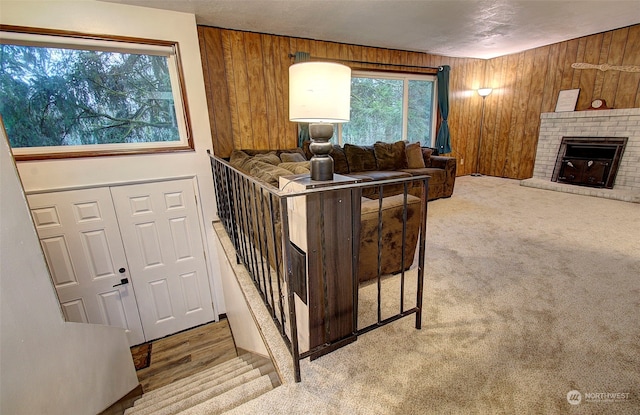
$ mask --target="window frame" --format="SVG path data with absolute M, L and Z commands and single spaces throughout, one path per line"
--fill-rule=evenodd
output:
M 173 41 L 112 35 L 97 35 L 78 32 L 8 25 L 0 25 L 0 44 L 54 47 L 72 46 L 76 49 L 89 50 L 93 42 L 93 49 L 125 53 L 134 51 L 144 54 L 149 54 L 152 49 L 172 49 L 170 53 L 160 55 L 167 56 L 180 140 L 174 141 L 135 143 L 95 144 L 70 146 L 22 147 L 11 148 L 16 161 L 57 159 L 145 154 L 190 151 L 195 150 L 180 51 L 178 41 Z M 86 48 L 78 47 L 79 43 L 88 47 Z M 28 40 L 15 40 L 23 37 Z
M 436 138 L 438 114 L 437 78 L 436 74 L 408 72 L 378 71 L 372 70 L 358 70 L 354 69 L 351 77 L 376 78 L 398 80 L 403 80 L 402 127 L 402 136 L 400 140 L 407 141 L 408 123 L 408 110 L 409 102 L 408 89 L 410 80 L 427 80 L 433 82 L 433 99 L 431 111 L 432 116 L 431 123 L 431 141 L 428 145 L 430 148 L 434 146 Z M 336 135 L 339 145 L 344 146 L 342 132 L 342 124 L 338 124 Z M 369 143 L 372 145 L 375 143 Z

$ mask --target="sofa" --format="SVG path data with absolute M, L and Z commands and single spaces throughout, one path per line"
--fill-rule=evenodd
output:
M 419 234 L 421 182 L 414 182 L 409 185 L 406 206 L 407 227 L 403 228 L 404 185 L 369 186 L 362 189 L 360 228 L 360 243 L 358 273 L 359 282 L 375 279 L 378 274 L 378 258 L 382 275 L 393 274 L 409 268 L 412 264 Z M 455 181 L 456 163 L 455 158 L 434 156 L 431 149 L 423 148 L 418 144 L 411 145 L 401 141 L 396 143 L 376 143 L 372 146 L 334 146 L 330 155 L 334 160 L 334 173 L 356 177 L 367 183 L 388 179 L 426 175 L 430 176 L 428 200 L 451 196 Z M 309 159 L 308 142 L 301 148 L 282 150 L 235 150 L 229 160 L 231 166 L 271 186 L 277 187 L 280 176 L 309 173 Z M 254 223 L 272 235 L 271 215 L 264 215 L 266 223 Z M 382 217 L 382 252 L 378 257 L 379 216 Z M 269 251 L 281 256 L 281 247 L 269 246 Z M 280 233 L 279 217 L 276 217 L 275 227 L 278 238 Z M 404 257 L 402 254 L 403 237 L 406 249 Z M 264 197 L 254 193 L 253 198 Z M 381 216 L 377 213 L 380 206 L 382 210 Z M 379 191 L 383 193 L 380 202 Z M 267 241 L 272 245 L 270 236 Z
M 346 144 L 342 147 L 337 145 L 333 146 L 330 156 L 334 159 L 334 172 L 362 179 L 364 181 L 375 181 L 421 175 L 430 175 L 428 195 L 428 200 L 450 197 L 454 189 L 456 174 L 456 159 L 452 157 L 446 157 L 434 155 L 434 149 L 421 147 L 419 143 L 408 143 L 404 141 L 399 141 L 394 143 L 377 142 L 368 146 L 361 146 Z M 402 193 L 402 186 L 384 188 L 384 197 Z M 415 183 L 408 192 L 417 197 L 421 197 L 419 184 Z M 312 155 L 309 149 L 309 141 L 302 144 L 306 159 L 310 159 Z M 377 189 L 371 188 L 363 196 L 370 198 L 378 198 Z

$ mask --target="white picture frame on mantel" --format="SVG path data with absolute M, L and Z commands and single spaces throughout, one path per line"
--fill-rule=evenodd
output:
M 580 90 L 579 88 L 577 89 L 565 90 L 561 90 L 559 93 L 557 102 L 555 112 L 571 112 L 575 110 Z

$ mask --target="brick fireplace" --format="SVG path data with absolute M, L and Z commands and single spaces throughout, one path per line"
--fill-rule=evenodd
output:
M 640 108 L 627 109 L 597 110 L 586 111 L 547 113 L 541 114 L 541 122 L 533 178 L 522 181 L 522 185 L 585 195 L 603 197 L 640 203 Z M 617 163 L 617 174 L 610 188 L 593 188 L 558 182 L 553 180 L 557 180 L 559 157 L 559 151 L 568 137 L 586 142 L 590 140 L 625 140 L 626 144 L 623 152 Z

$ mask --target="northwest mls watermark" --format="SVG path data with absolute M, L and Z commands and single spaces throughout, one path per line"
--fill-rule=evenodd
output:
M 576 390 L 573 390 L 568 392 L 566 397 L 569 404 L 574 405 L 578 405 L 584 402 L 601 403 L 625 402 L 630 400 L 630 393 L 626 392 L 596 392 L 582 393 Z

